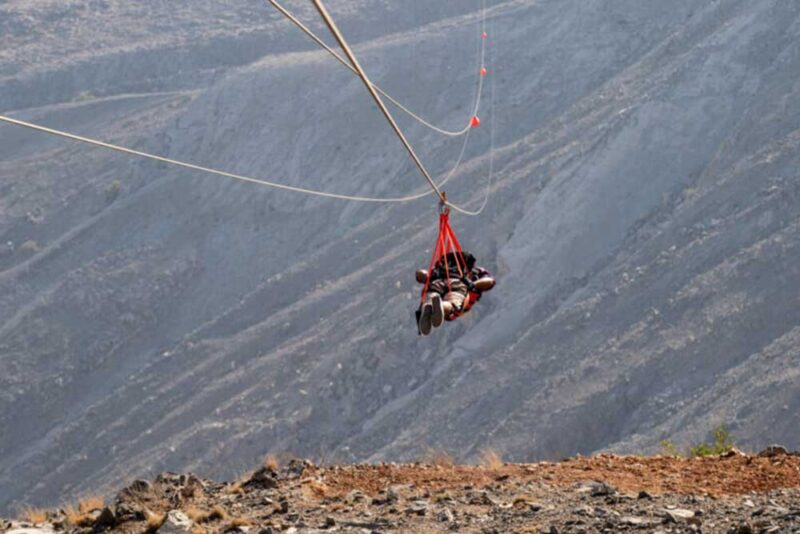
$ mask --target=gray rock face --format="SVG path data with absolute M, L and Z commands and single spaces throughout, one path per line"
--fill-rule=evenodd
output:
M 478 207 L 490 165 L 494 170 L 491 201 L 481 218 L 452 217 L 462 241 L 500 281 L 470 315 L 424 339 L 416 337 L 414 269 L 425 264 L 436 232 L 433 200 L 401 205 L 344 204 L 269 190 L 140 161 L 0 125 L 0 243 L 13 244 L 0 254 L 0 502 L 0 510 L 17 503 L 55 503 L 64 495 L 111 490 L 129 478 L 182 469 L 225 478 L 273 450 L 343 461 L 417 458 L 430 446 L 469 460 L 491 446 L 510 460 L 557 457 L 600 450 L 653 451 L 665 437 L 680 445 L 704 439 L 712 426 L 725 421 L 740 447 L 761 448 L 775 442 L 800 448 L 800 311 L 795 290 L 800 280 L 799 134 L 800 4 L 784 1 L 505 0 L 492 3 L 483 126 L 470 134 L 463 163 L 446 188 L 452 200 Z M 259 2 L 7 2 L 0 6 L 0 100 L 4 113 L 205 165 L 340 193 L 393 196 L 423 190 L 424 184 L 358 82 Z M 331 0 L 330 5 L 375 81 L 429 119 L 453 128 L 465 123 L 474 89 L 479 2 L 404 3 Z M 450 170 L 463 146 L 398 117 L 438 177 Z M 309 6 L 299 4 L 303 20 L 315 20 Z

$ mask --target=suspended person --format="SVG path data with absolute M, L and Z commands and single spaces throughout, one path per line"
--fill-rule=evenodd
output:
M 416 314 L 420 335 L 428 335 L 433 327 L 440 327 L 445 320 L 451 321 L 468 312 L 481 297 L 483 292 L 491 290 L 495 284 L 495 280 L 485 268 L 475 266 L 476 259 L 470 252 L 449 252 L 437 261 L 430 275 L 427 269 L 418 269 L 416 274 L 417 283 L 427 284 L 427 292 Z

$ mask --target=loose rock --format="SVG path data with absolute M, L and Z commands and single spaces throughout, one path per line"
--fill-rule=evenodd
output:
M 158 530 L 157 529 L 158 534 L 179 534 L 187 532 L 192 528 L 193 522 L 182 512 L 177 510 L 173 510 L 168 513 L 164 522 Z

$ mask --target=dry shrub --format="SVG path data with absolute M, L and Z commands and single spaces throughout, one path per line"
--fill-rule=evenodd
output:
M 280 469 L 280 462 L 278 458 L 273 454 L 268 454 L 264 459 L 263 463 L 263 467 L 264 467 L 273 471 L 276 472 Z
M 210 511 L 200 509 L 194 506 L 190 506 L 183 511 L 194 523 L 202 523 L 206 522 L 210 519 L 211 513 Z
M 202 490 L 201 486 L 197 485 L 191 485 L 181 489 L 181 498 L 187 500 L 191 500 L 196 498 L 202 495 Z
M 246 481 L 249 477 L 244 477 L 232 483 L 225 487 L 224 493 L 229 494 L 240 494 L 238 495 L 244 494 L 244 485 Z
M 105 502 L 103 498 L 98 496 L 91 496 L 81 500 L 78 504 L 78 508 L 79 512 L 86 514 L 95 510 L 100 510 L 104 508 Z
M 31 507 L 27 507 L 22 510 L 20 517 L 22 521 L 34 524 L 38 524 L 45 523 L 48 518 L 48 514 L 47 510 L 36 508 Z
M 145 510 L 146 518 L 146 525 L 149 531 L 156 531 L 163 525 L 166 518 L 166 514 L 162 512 L 158 512 L 158 513 L 147 510 Z
M 95 518 L 89 513 L 80 511 L 80 509 L 75 507 L 72 505 L 67 505 L 63 510 L 66 523 L 69 525 L 80 527 L 84 527 L 93 524 Z
M 494 470 L 498 470 L 502 468 L 504 464 L 501 456 L 495 449 L 488 448 L 481 451 L 480 458 L 480 465 L 488 469 Z
M 427 448 L 422 459 L 423 463 L 437 466 L 445 468 L 450 468 L 455 467 L 456 463 L 452 456 L 444 450 L 439 449 Z
M 216 505 L 210 510 L 205 510 L 192 506 L 189 507 L 183 511 L 194 523 L 204 523 L 219 520 L 226 520 L 230 517 L 228 513 L 221 505 Z
M 325 498 L 329 497 L 332 493 L 331 488 L 322 481 L 312 479 L 306 482 L 303 487 L 306 496 L 320 498 Z
M 209 515 L 209 520 L 219 520 L 223 521 L 228 519 L 229 515 L 227 511 L 220 505 L 216 505 L 212 507 L 210 517 Z
M 230 522 L 228 529 L 233 529 L 239 527 L 252 526 L 254 522 L 250 519 L 245 517 L 236 517 L 238 518 L 233 518 Z

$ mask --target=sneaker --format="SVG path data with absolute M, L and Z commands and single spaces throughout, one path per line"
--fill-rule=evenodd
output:
M 425 304 L 422 310 L 419 322 L 419 328 L 420 332 L 424 337 L 430 334 L 432 326 L 431 318 L 433 309 L 430 304 Z
M 444 318 L 444 310 L 442 301 L 440 295 L 434 294 L 432 297 L 431 307 L 432 307 L 431 323 L 433 327 L 439 327 L 443 324 Z

